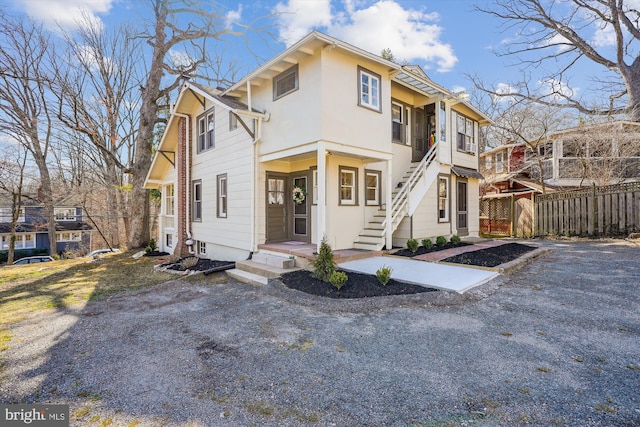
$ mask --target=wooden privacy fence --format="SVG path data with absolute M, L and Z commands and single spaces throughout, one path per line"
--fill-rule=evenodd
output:
M 628 234 L 640 230 L 640 182 L 595 187 L 595 185 L 590 188 L 535 196 L 534 203 L 534 235 L 575 235 L 616 236 Z

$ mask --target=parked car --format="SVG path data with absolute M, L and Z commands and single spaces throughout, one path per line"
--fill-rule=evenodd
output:
M 112 253 L 119 252 L 119 249 L 97 249 L 99 250 L 95 250 L 87 254 L 86 257 L 94 257 L 108 253 Z
M 13 265 L 19 265 L 35 263 L 47 262 L 54 261 L 54 259 L 50 256 L 30 256 L 32 257 L 28 257 L 22 258 L 14 262 L 13 261 Z

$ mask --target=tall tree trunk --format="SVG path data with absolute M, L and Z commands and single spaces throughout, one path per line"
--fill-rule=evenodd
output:
M 135 161 L 133 167 L 130 222 L 130 233 L 129 248 L 142 247 L 148 243 L 150 236 L 149 224 L 150 204 L 148 190 L 143 188 L 144 182 L 151 165 L 154 130 L 157 121 L 158 107 L 158 100 L 161 92 L 160 88 L 163 75 L 165 54 L 168 48 L 166 44 L 167 6 L 164 1 L 158 1 L 155 10 L 156 20 L 152 59 L 146 81 L 146 85 L 142 91 L 142 100 L 140 114 L 140 122 L 136 141 L 135 154 Z

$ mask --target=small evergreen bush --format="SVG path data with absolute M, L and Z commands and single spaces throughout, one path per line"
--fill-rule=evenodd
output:
M 461 241 L 460 237 L 457 235 L 452 235 L 450 239 L 450 243 L 455 244 L 459 244 Z
M 334 256 L 331 248 L 327 241 L 326 235 L 321 242 L 320 250 L 314 261 L 314 268 L 313 277 L 324 282 L 328 282 L 331 276 L 336 270 L 336 264 L 334 261 Z
M 418 250 L 419 244 L 417 240 L 415 239 L 409 239 L 407 242 L 407 248 L 413 253 L 414 253 Z
M 431 249 L 433 245 L 433 242 L 430 240 L 432 239 L 427 238 L 422 240 L 422 246 L 426 249 Z
M 436 246 L 443 246 L 447 244 L 447 239 L 443 236 L 437 236 L 436 241 Z
M 342 289 L 340 288 L 347 282 L 348 278 L 345 272 L 334 271 L 331 275 L 329 279 L 329 281 L 332 285 L 338 289 Z
M 384 287 L 385 284 L 386 286 L 389 281 L 391 276 L 392 268 L 387 266 L 381 266 L 376 272 L 376 276 L 378 280 Z
M 145 253 L 149 253 L 156 252 L 158 248 L 156 241 L 153 239 L 151 239 L 145 249 Z

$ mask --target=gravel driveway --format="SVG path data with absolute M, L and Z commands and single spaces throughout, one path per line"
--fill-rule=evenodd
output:
M 450 426 L 512 426 L 516 425 L 623 426 L 640 425 L 640 246 L 622 242 L 531 241 L 526 243 L 551 247 L 554 252 L 509 275 L 501 277 L 462 296 L 444 293 L 363 301 L 321 301 L 277 286 L 256 287 L 237 283 L 209 284 L 177 281 L 91 303 L 79 312 L 68 310 L 15 325 L 9 351 L 4 352 L 6 370 L 0 381 L 0 401 L 7 403 L 47 402 L 71 404 L 72 425 L 227 426 L 261 425 Z

